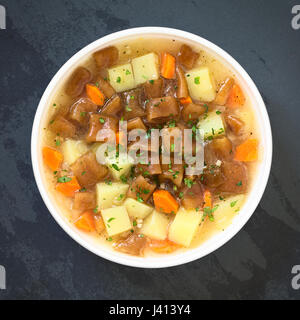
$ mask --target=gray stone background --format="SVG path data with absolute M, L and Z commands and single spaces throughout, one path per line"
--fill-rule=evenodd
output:
M 251 0 L 197 0 L 149 0 L 145 1 L 131 0 L 118 1 L 106 0 L 73 1 L 61 0 L 0 0 L 7 10 L 7 30 L 0 30 L 0 152 L 1 158 L 0 191 L 0 265 L 5 266 L 7 274 L 7 291 L 0 291 L 0 299 L 271 299 L 296 299 L 300 297 L 300 292 L 291 288 L 291 270 L 293 265 L 300 264 L 299 137 L 300 98 L 299 81 L 300 59 L 300 32 L 291 28 L 291 8 L 300 1 Z M 30 154 L 30 138 L 33 119 L 39 101 L 47 85 L 60 66 L 82 47 L 99 38 L 112 32 L 138 26 L 160 26 L 173 27 L 192 32 L 208 39 L 225 49 L 242 64 L 256 83 L 265 100 L 273 128 L 274 148 L 273 166 L 268 185 L 262 200 L 250 221 L 232 240 L 214 253 L 200 260 L 182 266 L 159 270 L 136 269 L 115 264 L 97 257 L 74 242 L 56 223 L 46 208 L 40 196 L 33 177 Z

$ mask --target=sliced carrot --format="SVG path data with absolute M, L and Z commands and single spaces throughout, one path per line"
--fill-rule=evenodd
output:
M 87 84 L 86 87 L 86 91 L 87 95 L 91 101 L 92 100 L 96 105 L 102 106 L 104 103 L 105 97 L 103 93 L 101 91 L 97 86 L 91 84 Z
M 92 210 L 90 210 L 81 214 L 79 218 L 74 222 L 74 225 L 79 229 L 83 231 L 90 232 L 94 231 L 95 229 L 95 223 L 94 216 Z
M 157 211 L 167 213 L 175 213 L 178 211 L 179 205 L 174 197 L 168 191 L 164 190 L 158 190 L 153 193 L 153 198 L 155 206 Z
M 192 100 L 190 96 L 189 96 L 185 98 L 182 98 L 181 97 L 180 102 L 182 105 L 186 105 L 192 103 Z
M 63 155 L 58 151 L 49 147 L 44 147 L 42 151 L 44 161 L 47 166 L 54 171 L 57 171 L 59 168 L 63 160 Z
M 181 246 L 167 239 L 165 240 L 157 240 L 151 239 L 149 246 L 151 249 L 157 253 L 170 253 L 181 248 Z
M 210 191 L 209 190 L 205 190 L 204 195 L 204 206 L 202 207 L 207 208 L 207 207 L 211 209 L 212 209 L 212 195 Z
M 173 79 L 175 74 L 176 59 L 175 61 L 175 59 L 171 54 L 164 52 L 161 57 L 161 74 L 164 78 L 169 79 Z
M 228 97 L 226 105 L 229 107 L 233 108 L 242 106 L 243 105 L 244 105 L 246 99 L 239 85 L 235 84 L 234 84 L 231 89 Z
M 124 138 L 124 136 L 125 136 L 123 131 L 118 131 L 116 134 L 116 144 L 120 144 Z
M 258 158 L 258 144 L 259 144 L 257 139 L 249 139 L 244 142 L 241 145 L 237 146 L 234 158 L 236 160 L 245 162 L 256 161 Z
M 80 189 L 81 187 L 78 182 L 76 177 L 75 176 L 70 178 L 72 180 L 65 182 L 59 182 L 56 186 L 56 190 L 62 193 L 66 196 L 69 197 L 73 197 L 76 191 Z

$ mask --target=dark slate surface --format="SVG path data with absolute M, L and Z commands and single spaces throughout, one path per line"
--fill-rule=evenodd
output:
M 1 163 L 0 188 L 0 264 L 7 268 L 7 291 L 0 291 L 0 299 L 175 299 L 279 299 L 300 298 L 300 292 L 291 288 L 291 270 L 293 265 L 300 264 L 299 163 L 300 157 L 299 142 L 300 92 L 299 88 L 300 52 L 300 32 L 291 28 L 291 9 L 296 1 L 242 1 L 238 0 L 206 1 L 202 0 L 188 1 L 175 0 L 151 1 L 128 0 L 124 1 L 99 0 L 79 1 L 44 0 L 34 1 L 0 0 L 7 10 L 7 30 L 0 30 L 0 145 Z M 227 50 L 245 67 L 261 91 L 266 103 L 272 124 L 274 141 L 274 153 L 272 170 L 267 188 L 262 200 L 255 213 L 244 229 L 232 240 L 214 253 L 202 259 L 186 265 L 162 270 L 144 270 L 121 266 L 99 258 L 78 245 L 58 226 L 46 208 L 37 190 L 32 171 L 30 153 L 30 138 L 33 119 L 39 100 L 49 81 L 64 62 L 82 47 L 108 33 L 132 27 L 150 25 L 174 27 L 201 35 Z

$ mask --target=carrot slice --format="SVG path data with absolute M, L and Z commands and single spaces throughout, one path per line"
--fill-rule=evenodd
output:
M 97 86 L 91 84 L 87 84 L 86 87 L 86 91 L 87 95 L 91 101 L 92 100 L 96 105 L 102 106 L 104 103 L 105 97 L 103 93 L 101 91 Z
M 116 144 L 120 144 L 124 138 L 124 132 L 120 131 L 119 130 L 116 134 Z
M 204 206 L 202 207 L 207 208 L 207 207 L 211 209 L 212 209 L 212 195 L 210 191 L 209 190 L 205 190 L 204 195 Z
M 231 89 L 228 97 L 226 105 L 229 107 L 233 108 L 242 106 L 243 105 L 244 105 L 246 99 L 240 87 L 236 84 L 234 84 Z
M 192 103 L 192 100 L 190 96 L 189 96 L 185 98 L 182 98 L 181 97 L 180 102 L 182 105 L 186 105 Z
M 63 155 L 58 151 L 49 147 L 44 147 L 42 151 L 44 161 L 47 166 L 54 171 L 57 171 L 59 168 L 63 160 Z
M 157 240 L 151 239 L 150 243 L 149 244 L 150 249 L 156 252 L 157 253 L 170 253 L 181 248 L 181 246 L 167 239 L 165 240 Z
M 66 177 L 67 182 L 60 182 L 57 184 L 55 189 L 63 194 L 68 197 L 74 197 L 75 192 L 81 188 L 81 187 L 78 182 L 76 177 L 75 176 L 70 178 Z M 69 180 L 70 179 L 72 180 Z
M 91 232 L 95 230 L 95 222 L 93 212 L 90 210 L 81 214 L 81 215 L 74 223 L 75 226 L 82 231 Z
M 256 161 L 258 158 L 258 140 L 256 139 L 248 139 L 236 148 L 236 150 L 234 158 L 236 160 L 246 162 Z
M 170 54 L 165 52 L 166 53 L 162 53 L 161 60 L 161 74 L 164 78 L 169 79 L 173 79 L 175 74 L 175 67 L 176 61 L 174 57 Z
M 156 209 L 157 210 L 161 212 L 161 211 L 165 213 L 175 213 L 178 211 L 179 205 L 174 197 L 168 191 L 164 190 L 158 190 L 153 193 L 153 198 Z

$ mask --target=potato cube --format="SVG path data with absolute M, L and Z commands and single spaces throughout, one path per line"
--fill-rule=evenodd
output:
M 69 165 L 73 164 L 79 157 L 88 151 L 88 148 L 85 142 L 80 140 L 76 140 L 68 139 L 62 145 L 62 152 L 64 157 L 64 161 Z
M 205 115 L 199 120 L 198 125 L 197 125 L 199 129 L 204 131 L 204 139 L 210 139 L 223 136 L 225 133 L 225 129 L 223 121 L 222 116 L 217 114 L 214 112 L 209 112 L 209 113 Z
M 153 239 L 162 240 L 166 239 L 167 235 L 167 230 L 169 222 L 169 220 L 167 216 L 163 213 L 157 212 L 159 211 L 154 210 L 145 220 L 143 224 L 143 226 L 141 230 L 141 233 Z
M 113 176 L 115 180 L 121 180 L 121 176 L 126 177 L 130 171 L 131 168 L 133 164 L 133 160 L 128 156 L 124 155 L 125 156 L 115 157 L 109 157 L 109 156 L 105 158 L 106 162 L 106 164 L 108 167 L 112 176 Z
M 132 228 L 130 220 L 127 212 L 125 206 L 118 206 L 120 207 L 111 208 L 102 210 L 101 213 L 106 229 L 107 232 L 109 236 L 113 236 L 129 230 Z
M 129 215 L 130 216 L 134 218 L 143 219 L 151 213 L 154 209 L 151 207 L 134 199 L 128 197 L 124 203 L 124 207 L 125 206 Z
M 206 102 L 210 102 L 214 100 L 216 96 L 216 89 L 214 79 L 210 72 L 208 67 L 201 67 L 199 68 L 193 69 L 185 74 L 191 98 L 197 100 Z
M 168 239 L 176 243 L 184 246 L 188 248 L 197 230 L 199 225 L 200 225 L 203 214 L 202 212 L 198 212 L 195 210 L 186 210 L 182 208 L 177 212 L 174 220 L 170 226 L 168 235 Z
M 114 88 L 116 92 L 120 92 L 134 88 L 136 86 L 134 78 L 132 69 L 131 64 L 127 64 L 119 66 L 109 69 L 108 68 L 109 79 L 110 85 Z
M 127 191 L 129 187 L 129 185 L 128 184 L 118 183 L 119 182 L 113 183 L 111 182 L 110 184 L 104 183 L 99 183 L 96 185 L 97 199 L 97 203 L 98 207 L 100 210 L 108 208 L 110 208 L 115 205 L 117 206 L 122 204 L 126 196 Z
M 215 204 L 216 209 L 213 214 L 214 216 L 214 222 L 215 228 L 220 230 L 224 229 L 224 226 L 229 226 L 232 222 L 233 217 L 238 213 L 244 203 L 245 199 L 246 198 L 244 194 L 240 194 L 242 195 L 231 196 L 220 201 Z
M 138 85 L 150 80 L 155 80 L 159 78 L 158 65 L 158 58 L 157 54 L 153 53 L 150 53 L 133 59 L 132 64 L 134 75 L 136 85 Z

